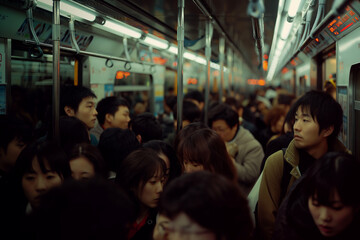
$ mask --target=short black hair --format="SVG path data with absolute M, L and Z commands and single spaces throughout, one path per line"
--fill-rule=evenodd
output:
M 184 95 L 184 99 L 189 99 L 187 100 L 192 99 L 198 101 L 199 103 L 204 102 L 204 98 L 203 94 L 199 91 L 197 90 L 194 90 L 190 91 Z
M 51 238 L 57 240 L 67 239 L 71 240 L 82 239 L 90 239 L 94 240 L 109 239 L 126 239 L 128 232 L 128 226 L 136 220 L 135 206 L 129 198 L 124 192 L 111 182 L 101 179 L 94 178 L 86 181 L 77 181 L 73 180 L 65 182 L 60 186 L 49 190 L 43 197 L 39 209 L 33 213 L 32 217 L 34 225 L 33 229 L 38 239 L 43 240 Z
M 81 86 L 65 86 L 61 88 L 60 101 L 60 107 L 61 115 L 66 115 L 64 108 L 67 106 L 74 110 L 75 112 L 76 113 L 80 104 L 82 100 L 88 97 L 96 98 L 96 96 L 93 91 L 89 88 Z
M 199 171 L 191 173 L 185 174 L 170 183 L 161 195 L 159 205 L 159 212 L 172 219 L 176 218 L 179 214 L 184 213 L 196 223 L 214 233 L 217 237 L 216 239 L 232 240 L 235 239 L 249 239 L 252 232 L 253 227 L 247 200 L 239 186 L 220 175 L 204 171 Z
M 208 115 L 208 127 L 212 127 L 213 122 L 219 120 L 224 120 L 229 127 L 231 128 L 239 124 L 239 118 L 238 113 L 231 108 L 231 107 L 224 103 L 220 103 L 215 106 L 209 110 Z
M 112 171 L 116 171 L 116 170 L 128 154 L 140 147 L 140 144 L 137 139 L 135 133 L 128 129 L 112 128 L 107 128 L 100 136 L 98 147 L 106 163 L 108 168 Z
M 96 109 L 98 113 L 97 118 L 100 125 L 103 125 L 104 123 L 106 114 L 110 114 L 113 115 L 117 112 L 119 107 L 122 106 L 129 108 L 129 104 L 125 98 L 118 96 L 119 97 L 112 96 L 104 98 L 98 102 Z
M 160 123 L 155 117 L 152 113 L 146 112 L 140 114 L 136 116 L 130 121 L 129 126 L 132 131 L 137 135 L 141 136 L 142 143 L 144 143 L 151 140 L 161 140 L 162 138 L 162 128 Z
M 331 141 L 334 141 L 337 137 L 339 133 L 342 126 L 343 118 L 343 111 L 340 104 L 335 100 L 328 94 L 321 91 L 313 90 L 308 92 L 299 99 L 294 103 L 294 115 L 300 107 L 304 110 L 308 110 L 312 117 L 319 125 L 319 134 L 324 129 L 326 129 L 332 126 L 334 127 L 332 134 L 327 138 Z
M 190 122 L 191 123 L 197 121 L 199 121 L 201 117 L 201 112 L 197 105 L 194 103 L 188 100 L 184 100 L 183 103 L 183 112 L 182 119 L 183 121 L 186 120 Z M 173 109 L 173 114 L 175 121 L 177 118 L 177 105 L 175 105 Z
M 0 116 L 0 131 L 1 135 L 0 140 L 0 146 L 4 151 L 6 153 L 8 145 L 12 140 L 16 139 L 26 144 L 27 144 L 31 141 L 33 137 L 34 129 L 31 123 L 30 122 L 18 117 L 14 115 L 4 115 Z

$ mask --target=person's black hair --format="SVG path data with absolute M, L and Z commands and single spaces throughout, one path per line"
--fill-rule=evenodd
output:
M 175 106 L 177 101 L 177 97 L 175 96 L 169 95 L 171 96 L 166 96 L 165 98 L 165 102 L 168 107 L 172 110 L 173 110 L 174 106 Z
M 137 135 L 141 135 L 141 142 L 144 143 L 151 140 L 161 140 L 162 138 L 162 128 L 160 123 L 155 117 L 152 113 L 146 112 L 136 116 L 130 121 L 129 126 L 132 131 Z
M 178 153 L 179 149 L 179 145 L 181 145 L 183 141 L 184 141 L 195 131 L 199 129 L 201 129 L 208 128 L 208 127 L 205 123 L 201 122 L 193 122 L 186 126 L 178 132 L 175 138 L 174 144 L 174 148 L 177 153 Z
M 184 99 L 187 100 L 193 99 L 194 100 L 198 101 L 199 103 L 204 102 L 204 98 L 203 94 L 199 91 L 197 90 L 194 90 L 190 91 L 184 95 Z
M 4 116 L 0 116 L 0 131 L 1 135 L 0 140 L 0 148 L 2 148 L 5 154 L 7 152 L 7 148 L 9 143 L 15 139 L 25 144 L 28 144 L 32 139 L 34 130 L 30 122 L 27 121 L 14 115 L 2 115 Z
M 128 155 L 121 163 L 116 173 L 115 183 L 125 190 L 129 195 L 137 204 L 137 206 L 140 206 L 139 198 L 138 193 L 142 190 L 149 179 L 151 179 L 160 169 L 160 177 L 164 177 L 166 172 L 166 166 L 165 162 L 161 159 L 153 149 L 145 148 L 139 148 Z
M 201 226 L 209 230 L 215 234 L 217 239 L 231 240 L 236 239 L 249 239 L 253 227 L 247 200 L 238 185 L 219 175 L 205 171 L 200 171 L 192 173 L 184 174 L 170 183 L 165 189 L 160 198 L 159 208 L 159 212 L 171 219 L 175 219 L 179 214 L 184 213 L 192 220 Z
M 328 138 L 330 141 L 334 141 L 337 137 L 339 133 L 342 126 L 343 118 L 343 111 L 340 104 L 335 100 L 328 94 L 324 92 L 320 91 L 313 90 L 308 92 L 294 103 L 295 113 L 300 107 L 304 111 L 308 110 L 312 117 L 319 125 L 319 135 L 322 130 L 329 128 L 333 125 L 334 129 L 332 133 Z
M 127 107 L 128 109 L 130 108 L 129 104 L 125 98 L 121 97 L 120 97 L 111 96 L 109 97 L 104 98 L 98 102 L 96 109 L 98 113 L 97 118 L 100 125 L 103 125 L 104 123 L 106 114 L 116 115 L 114 114 L 119 110 L 117 109 L 121 106 Z
M 95 175 L 100 176 L 106 179 L 108 178 L 109 174 L 109 172 L 104 159 L 99 149 L 89 143 L 80 143 L 75 146 L 72 150 L 72 151 L 70 155 L 70 161 L 76 158 L 83 157 L 84 157 L 89 160 L 92 165 L 94 166 L 95 174 Z
M 57 240 L 66 240 L 90 239 L 94 240 L 111 239 L 126 239 L 129 230 L 129 226 L 136 218 L 134 205 L 127 195 L 120 189 L 112 183 L 102 179 L 93 178 L 86 181 L 75 181 L 73 180 L 66 182 L 60 186 L 49 190 L 42 198 L 41 205 L 32 215 L 33 227 L 38 240 L 52 239 Z
M 209 110 L 208 117 L 208 127 L 212 127 L 213 122 L 219 120 L 224 120 L 229 127 L 233 129 L 234 126 L 239 124 L 239 118 L 238 113 L 231 108 L 231 107 L 224 103 L 220 103 L 215 106 Z
M 199 121 L 201 117 L 201 111 L 196 104 L 188 100 L 184 100 L 183 103 L 183 114 L 182 119 L 183 121 L 186 120 L 190 122 L 191 123 L 197 121 Z M 177 106 L 176 104 L 173 108 L 173 114 L 175 120 L 177 117 Z
M 182 174 L 182 167 L 178 159 L 175 151 L 173 147 L 163 141 L 159 140 L 152 140 L 142 145 L 146 148 L 151 148 L 159 154 L 163 154 L 169 159 L 170 167 L 169 171 L 168 182 L 170 182 L 174 179 L 178 177 Z
M 89 88 L 81 86 L 66 86 L 61 88 L 60 101 L 60 107 L 61 115 L 67 115 L 65 112 L 64 108 L 67 106 L 74 110 L 75 114 L 78 110 L 78 108 L 82 100 L 88 97 L 96 98 L 96 96 L 93 91 Z
M 60 143 L 62 147 L 66 154 L 70 155 L 72 150 L 76 144 L 83 143 L 90 143 L 89 134 L 87 127 L 82 121 L 75 117 L 65 116 L 61 116 L 59 120 L 60 138 Z
M 136 137 L 135 133 L 128 129 L 112 128 L 108 128 L 101 134 L 99 142 L 98 147 L 106 163 L 109 170 L 114 171 L 118 168 L 120 164 L 127 155 L 140 147 L 140 144 Z
M 238 101 L 235 97 L 228 97 L 225 99 L 225 103 L 231 107 L 233 107 L 237 110 L 241 109 L 243 108 L 242 103 L 239 99 Z

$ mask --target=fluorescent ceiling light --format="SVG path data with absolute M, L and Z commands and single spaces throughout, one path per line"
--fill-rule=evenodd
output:
M 210 67 L 216 69 L 216 70 L 220 70 L 220 65 L 216 63 L 210 62 Z
M 96 15 L 92 13 L 89 11 L 83 10 L 82 8 L 66 3 L 62 0 L 61 2 L 60 0 L 60 7 L 61 15 L 64 16 L 69 17 L 67 16 L 72 15 L 79 18 L 85 19 L 89 21 L 93 21 L 96 19 Z M 53 8 L 53 1 L 51 0 L 38 0 L 38 5 L 39 7 L 49 11 L 51 12 L 53 11 L 52 6 Z
M 164 49 L 168 48 L 169 43 L 165 40 L 158 38 L 154 36 L 146 36 L 144 40 L 144 42 L 157 48 Z
M 301 2 L 301 0 L 291 0 L 288 11 L 288 16 L 292 18 L 295 17 L 295 16 L 297 13 L 299 6 Z
M 197 57 L 195 54 L 189 52 L 185 52 L 183 56 L 184 56 L 184 58 L 195 61 Z
M 290 32 L 292 28 L 293 23 L 291 21 L 291 23 L 287 21 L 284 21 L 284 23 L 281 30 L 280 37 L 281 39 L 285 40 L 287 39 Z
M 278 39 L 277 45 L 276 49 L 283 49 L 283 48 L 285 45 L 286 41 L 282 39 Z
M 206 65 L 207 63 L 206 59 L 202 57 L 196 57 L 195 61 L 201 64 Z
M 177 55 L 178 53 L 178 48 L 175 46 L 170 46 L 168 50 L 170 52 Z
M 115 31 L 124 35 L 126 35 L 135 38 L 139 38 L 141 37 L 141 33 L 139 29 L 139 31 L 134 30 L 136 29 L 130 26 L 126 26 L 126 24 L 119 24 L 114 22 L 110 20 L 106 20 L 105 24 L 103 26 L 107 28 Z

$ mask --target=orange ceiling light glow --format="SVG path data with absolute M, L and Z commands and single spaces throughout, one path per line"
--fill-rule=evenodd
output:
M 265 60 L 263 62 L 263 67 L 264 71 L 267 71 L 268 69 L 268 62 L 269 61 Z
M 198 82 L 199 81 L 195 78 L 188 78 L 187 84 L 188 83 L 190 85 L 196 85 Z

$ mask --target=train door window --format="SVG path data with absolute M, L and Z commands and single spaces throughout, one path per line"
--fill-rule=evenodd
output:
M 332 80 L 335 84 L 336 80 L 336 58 L 335 49 L 332 49 L 323 53 L 322 72 L 322 80 L 321 85 L 323 90 L 325 90 L 324 87 L 325 86 L 327 81 Z
M 359 126 L 360 120 L 360 65 L 356 65 L 358 66 L 354 68 L 352 68 L 352 72 L 350 76 L 352 76 L 352 80 L 354 88 L 354 101 L 353 105 L 354 111 L 354 119 L 353 125 L 355 129 L 355 134 L 353 138 L 354 138 L 354 145 L 353 152 L 355 155 L 356 159 L 360 159 L 360 124 Z
M 165 95 L 176 95 L 177 93 L 177 72 L 174 70 L 167 68 L 166 69 L 165 74 L 165 78 L 164 91 Z
M 297 95 L 300 96 L 304 94 L 307 90 L 306 83 L 307 77 L 305 74 L 304 76 L 300 76 L 299 81 L 299 87 L 297 91 Z
M 134 116 L 143 112 L 154 112 L 154 106 L 153 85 L 152 76 L 149 74 L 129 72 L 118 71 L 115 78 L 114 95 L 117 96 L 121 96 L 127 99 L 131 107 L 131 112 Z

